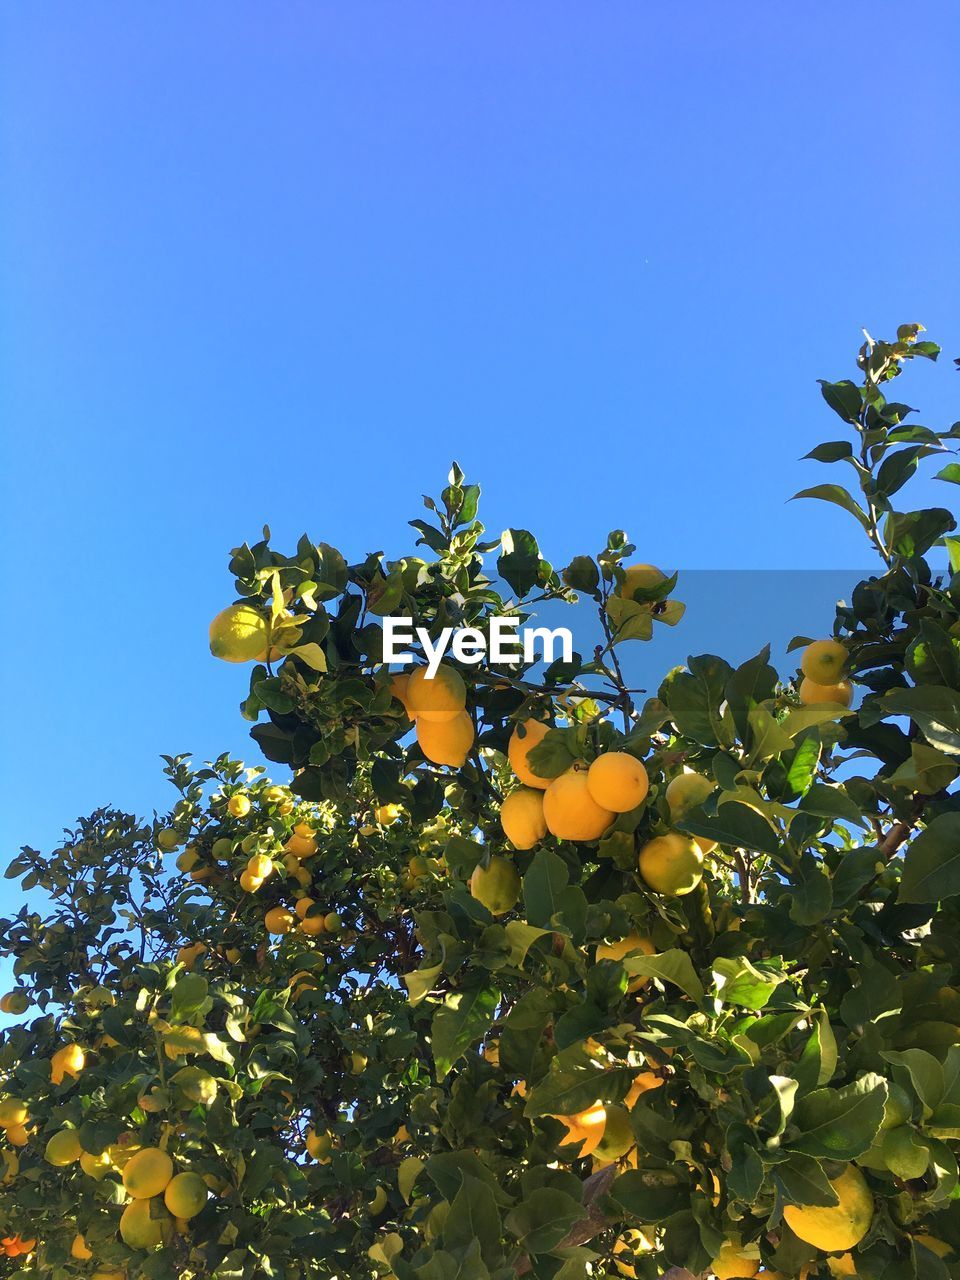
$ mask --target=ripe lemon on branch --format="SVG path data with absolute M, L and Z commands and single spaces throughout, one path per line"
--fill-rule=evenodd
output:
M 512 730 L 508 745 L 508 759 L 513 770 L 520 782 L 529 787 L 544 790 L 549 786 L 551 779 L 543 777 L 534 771 L 528 760 L 529 752 L 539 744 L 550 730 L 550 725 L 534 719 L 527 719 Z
M 840 1201 L 835 1207 L 789 1205 L 784 1210 L 784 1218 L 794 1234 L 807 1243 L 828 1253 L 847 1251 L 853 1248 L 863 1239 L 870 1227 L 874 1211 L 873 1196 L 863 1175 L 855 1165 L 851 1164 L 836 1178 L 829 1183 Z
M 457 669 L 441 663 L 433 676 L 429 677 L 427 667 L 417 667 L 410 674 L 405 687 L 403 701 L 415 719 L 439 723 L 451 720 L 466 707 L 466 685 Z
M 668 897 L 683 896 L 696 888 L 702 878 L 703 852 L 694 840 L 678 831 L 672 831 L 648 841 L 641 851 L 639 857 L 639 870 L 643 879 L 651 889 Z
M 591 841 L 599 838 L 613 821 L 614 813 L 598 804 L 590 792 L 587 767 L 579 762 L 549 783 L 544 796 L 544 816 L 549 832 L 561 839 L 580 841 Z
M 500 818 L 502 828 L 509 841 L 519 850 L 528 850 L 547 835 L 547 826 L 544 814 L 544 792 L 527 787 L 522 787 L 505 797 L 501 805 Z

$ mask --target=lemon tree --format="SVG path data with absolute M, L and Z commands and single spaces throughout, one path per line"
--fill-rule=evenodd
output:
M 478 518 L 479 489 L 455 466 L 443 491 L 414 522 L 420 555 L 347 562 L 334 546 L 305 537 L 286 555 L 265 538 L 231 553 L 234 598 L 212 603 L 211 651 L 248 671 L 242 711 L 263 764 L 164 758 L 175 802 L 151 821 L 98 808 L 49 852 L 24 847 L 7 869 L 25 904 L 0 929 L 16 982 L 0 1003 L 8 1022 L 0 1036 L 0 1276 L 111 1280 L 395 1277 L 399 1280 L 587 1280 L 591 1277 L 937 1280 L 960 1275 L 960 557 L 950 509 L 909 507 L 909 479 L 930 458 L 949 495 L 960 426 L 924 427 L 889 390 L 907 364 L 939 353 L 911 324 L 859 350 L 856 379 L 821 384 L 841 429 L 808 455 L 833 475 L 799 494 L 838 506 L 860 525 L 877 563 L 838 610 L 832 634 L 796 638 L 796 668 L 777 673 L 765 648 L 737 667 L 710 653 L 692 657 L 639 702 L 624 679 L 623 649 L 682 619 L 676 574 L 646 563 L 622 530 L 558 571 L 524 528 L 490 539 Z M 408 616 L 429 635 L 577 599 L 595 607 L 605 638 L 596 651 L 542 668 L 444 660 L 433 682 L 423 660 L 400 672 L 383 664 L 383 617 Z

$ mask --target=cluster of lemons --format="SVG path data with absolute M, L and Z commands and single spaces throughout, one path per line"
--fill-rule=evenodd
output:
M 391 692 L 403 705 L 409 719 L 415 723 L 417 741 L 425 757 L 433 763 L 457 767 L 465 763 L 475 740 L 474 722 L 466 709 L 467 687 L 457 669 L 441 663 L 433 677 L 428 676 L 426 667 L 417 667 L 413 671 L 395 674 L 390 681 Z
M 849 656 L 844 645 L 835 639 L 824 639 L 813 642 L 806 646 L 801 657 L 801 669 L 803 676 L 798 692 L 801 703 L 805 705 L 834 704 L 849 708 L 853 699 L 853 685 L 843 675 Z

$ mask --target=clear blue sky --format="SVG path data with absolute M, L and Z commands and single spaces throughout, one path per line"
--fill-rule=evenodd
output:
M 6 458 L 0 498 L 8 607 L 0 859 L 28 840 L 45 845 L 77 814 L 107 801 L 145 811 L 168 800 L 156 766 L 160 751 L 246 749 L 246 731 L 236 712 L 245 677 L 206 653 L 206 622 L 232 595 L 225 554 L 268 521 L 285 547 L 304 529 L 355 556 L 405 550 L 421 492 L 438 490 L 453 455 L 484 485 L 487 527 L 529 526 L 555 564 L 598 547 L 611 524 L 628 527 L 646 560 L 681 568 L 834 568 L 862 563 L 859 538 L 839 512 L 783 500 L 824 475 L 797 457 L 835 428 L 814 379 L 845 376 L 863 324 L 879 335 L 919 318 L 951 357 L 960 353 L 957 254 L 960 8 L 941 0 L 910 13 L 890 2 L 655 6 L 634 0 L 464 3 L 211 3 L 156 7 L 94 1 L 72 8 L 6 4 L 0 16 L 0 417 Z M 958 380 L 948 359 L 907 384 L 932 426 L 957 418 Z M 746 654 L 766 639 L 738 609 L 719 608 L 716 649 Z M 701 610 L 688 647 L 712 630 Z

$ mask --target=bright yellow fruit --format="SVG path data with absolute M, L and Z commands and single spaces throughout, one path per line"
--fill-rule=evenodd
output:
M 784 1210 L 784 1218 L 795 1234 L 802 1240 L 827 1253 L 846 1251 L 855 1247 L 865 1236 L 872 1222 L 874 1207 L 873 1196 L 862 1173 L 850 1163 L 839 1177 L 830 1182 L 839 1199 L 839 1204 L 833 1207 L 799 1206 L 789 1205 Z
M 252 878 L 255 878 L 262 882 L 273 872 L 273 863 L 271 858 L 264 854 L 256 854 L 251 856 L 248 861 L 246 869 Z
M 575 764 L 564 773 L 550 782 L 544 794 L 544 816 L 549 832 L 561 839 L 580 841 L 591 841 L 600 837 L 614 819 L 613 812 L 599 805 L 591 795 L 588 783 L 588 770 L 583 764 Z
M 677 831 L 672 831 L 664 835 L 653 839 L 644 846 L 639 855 L 639 870 L 643 879 L 651 889 L 668 897 L 681 896 L 691 892 L 699 883 L 702 877 L 703 852 L 692 838 Z
M 801 669 L 804 675 L 814 683 L 828 685 L 836 683 L 843 672 L 848 656 L 847 651 L 843 644 L 832 639 L 811 642 L 804 650 L 801 657 Z
M 556 1116 L 566 1127 L 567 1133 L 561 1142 L 562 1147 L 574 1142 L 579 1144 L 577 1155 L 583 1157 L 592 1154 L 599 1144 L 603 1136 L 606 1120 L 606 1108 L 598 1101 L 590 1107 L 578 1113 Z
M 206 952 L 206 945 L 198 941 L 184 946 L 179 949 L 177 953 L 177 963 L 184 965 L 188 969 L 192 969 L 197 962 Z
M 466 685 L 457 669 L 441 663 L 433 677 L 428 677 L 426 667 L 417 667 L 410 673 L 405 692 L 405 701 L 413 718 L 439 723 L 451 720 L 464 709 L 466 701 Z
M 65 1167 L 79 1160 L 81 1153 L 80 1141 L 76 1130 L 70 1129 L 64 1129 L 51 1136 L 46 1144 L 44 1155 L 46 1162 L 57 1167 Z
M 11 1015 L 18 1015 L 24 1013 L 29 1006 L 29 999 L 25 991 L 19 990 L 13 990 L 0 998 L 0 1012 Z
M 84 1069 L 85 1061 L 85 1053 L 81 1046 L 74 1044 L 69 1044 L 56 1051 L 51 1059 L 51 1079 L 54 1084 L 61 1084 L 66 1074 L 76 1079 Z
M 742 1244 L 737 1241 L 727 1241 L 722 1245 L 718 1255 L 711 1265 L 717 1280 L 750 1280 L 758 1275 L 760 1267 L 759 1255 L 751 1255 L 744 1253 Z
M 596 950 L 596 961 L 609 960 L 621 961 L 629 955 L 640 954 L 651 955 L 656 954 L 655 946 L 649 938 L 640 936 L 634 932 L 626 937 L 614 943 L 599 943 Z M 638 990 L 649 983 L 649 977 L 643 976 L 638 976 L 630 979 L 628 985 L 630 991 Z
M 132 1156 L 124 1166 L 122 1178 L 124 1187 L 133 1199 L 145 1199 L 162 1194 L 173 1176 L 173 1162 L 167 1153 L 156 1147 L 145 1147 Z
M 316 834 L 311 831 L 310 835 L 301 834 L 299 830 L 295 830 L 294 834 L 289 838 L 284 846 L 285 850 L 299 859 L 308 858 L 317 852 Z
M 257 892 L 263 884 L 263 879 L 252 874 L 246 867 L 240 875 L 239 880 L 240 887 L 244 892 L 253 893 Z
M 377 806 L 374 810 L 374 815 L 377 822 L 383 826 L 388 826 L 393 824 L 399 817 L 402 811 L 401 806 L 393 803 Z
M 633 1255 L 637 1253 L 649 1253 L 655 1249 L 655 1228 L 647 1228 L 649 1236 L 639 1229 L 628 1229 L 618 1238 L 613 1247 L 613 1261 L 618 1273 L 630 1280 L 635 1280 L 636 1274 L 636 1268 L 628 1262 L 620 1259 L 626 1254 Z
M 295 913 L 301 921 L 307 918 L 308 913 L 312 907 L 316 905 L 315 900 L 307 896 L 298 899 L 295 904 Z
M 677 821 L 689 810 L 701 804 L 716 788 L 716 782 L 693 771 L 686 770 L 670 780 L 664 792 L 672 820 Z
M 800 684 L 799 693 L 800 702 L 804 705 L 817 705 L 831 703 L 836 703 L 847 708 L 851 706 L 853 699 L 853 687 L 849 681 L 843 680 L 835 684 L 822 684 L 816 683 L 806 676 Z
M 417 740 L 425 757 L 436 764 L 460 767 L 465 763 L 474 742 L 475 732 L 473 721 L 465 710 L 458 710 L 451 718 L 441 721 L 418 718 L 416 730 Z
M 522 787 L 505 797 L 501 805 L 500 818 L 502 828 L 509 841 L 519 850 L 528 850 L 546 836 L 547 828 L 544 816 L 544 792 L 535 789 Z
M 623 1100 L 623 1106 L 629 1110 L 633 1108 L 641 1096 L 648 1091 L 661 1087 L 664 1083 L 663 1079 L 652 1071 L 646 1071 L 638 1074 L 634 1079 L 628 1092 Z
M 79 1164 L 84 1173 L 98 1181 L 104 1177 L 113 1166 L 110 1156 L 107 1151 L 97 1155 L 83 1151 L 79 1157 Z
M 270 934 L 283 935 L 290 933 L 296 928 L 298 921 L 296 916 L 286 908 L 281 906 L 275 906 L 266 912 L 264 918 L 264 926 Z
M 121 1215 L 119 1226 L 121 1238 L 128 1247 L 136 1249 L 154 1249 L 169 1238 L 173 1230 L 173 1223 L 167 1211 L 159 1201 L 148 1198 L 137 1198 L 128 1204 Z
M 15 1097 L 8 1097 L 0 1101 L 0 1127 L 6 1128 L 25 1125 L 29 1117 L 27 1104 Z
M 612 751 L 601 755 L 590 765 L 587 776 L 587 785 L 592 798 L 601 808 L 617 813 L 628 812 L 640 805 L 646 797 L 649 787 L 649 780 L 644 764 L 628 753 Z
M 227 804 L 228 812 L 235 818 L 243 818 L 249 814 L 251 807 L 251 802 L 248 796 L 242 794 L 238 794 L 230 797 Z
M 213 656 L 232 663 L 266 660 L 269 641 L 269 626 L 267 618 L 249 604 L 234 604 L 220 612 L 210 624 L 209 635 L 210 650 Z
M 72 1241 L 70 1253 L 73 1258 L 84 1261 L 91 1259 L 93 1255 L 91 1250 L 87 1246 L 83 1235 L 78 1233 Z
M 164 1205 L 175 1218 L 188 1220 L 197 1215 L 205 1206 L 208 1196 L 208 1188 L 202 1177 L 195 1172 L 183 1172 L 174 1176 L 164 1190 Z
M 362 1074 L 366 1067 L 368 1060 L 366 1056 L 358 1051 L 354 1051 L 346 1057 L 346 1064 L 351 1074 L 357 1075 Z
M 529 787 L 545 791 L 550 783 L 550 779 L 542 777 L 534 772 L 528 761 L 529 752 L 540 743 L 552 727 L 540 721 L 528 719 L 513 729 L 508 745 L 508 759 L 513 770 L 520 782 Z
M 488 867 L 477 866 L 470 877 L 469 886 L 472 896 L 488 909 L 495 917 L 504 914 L 512 909 L 519 899 L 521 891 L 521 879 L 515 867 L 508 859 L 495 855 L 490 859 Z
M 9 1143 L 15 1147 L 23 1147 L 28 1143 L 30 1135 L 24 1125 L 11 1125 L 6 1130 L 6 1137 Z

